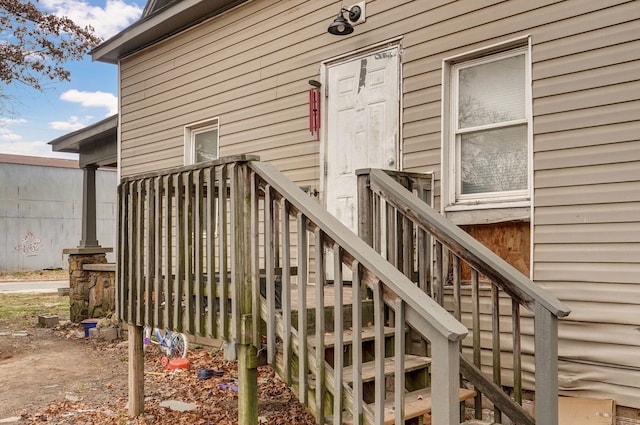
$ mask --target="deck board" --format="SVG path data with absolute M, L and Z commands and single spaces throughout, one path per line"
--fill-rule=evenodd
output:
M 431 358 L 407 354 L 405 357 L 405 372 L 409 372 L 427 367 L 431 362 Z M 361 369 L 362 382 L 369 382 L 375 380 L 375 361 L 363 363 Z M 393 375 L 395 367 L 395 358 L 389 357 L 384 360 L 384 372 L 386 376 Z M 346 382 L 352 382 L 353 376 L 353 366 L 350 366 L 345 367 L 343 372 Z
M 362 329 L 361 336 L 363 342 L 368 341 L 374 340 L 375 338 L 374 327 L 367 327 Z M 335 346 L 335 333 L 331 332 L 326 332 L 324 342 L 325 348 L 329 348 Z M 352 329 L 348 329 L 343 331 L 343 341 L 344 345 L 351 345 L 353 341 L 354 334 Z M 385 327 L 385 336 L 392 336 L 394 333 L 394 329 L 389 327 Z M 315 346 L 315 335 L 310 335 L 308 338 L 308 342 L 310 346 Z

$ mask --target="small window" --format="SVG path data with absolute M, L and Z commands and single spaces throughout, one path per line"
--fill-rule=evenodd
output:
M 219 130 L 218 119 L 215 119 L 193 124 L 185 127 L 185 165 L 195 164 L 212 160 L 218 158 L 219 152 Z
M 529 165 L 530 95 L 527 87 L 529 80 L 529 63 L 527 49 L 521 48 L 451 65 L 449 102 L 451 107 L 449 117 L 448 160 L 449 174 L 449 203 L 458 205 L 526 200 L 529 195 Z

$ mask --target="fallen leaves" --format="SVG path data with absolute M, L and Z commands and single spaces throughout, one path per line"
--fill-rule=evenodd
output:
M 189 352 L 190 369 L 183 371 L 167 371 L 161 364 L 161 352 L 152 350 L 145 354 L 145 414 L 135 418 L 129 418 L 127 414 L 127 394 L 122 392 L 123 386 L 114 381 L 121 378 L 126 384 L 127 376 L 110 377 L 109 382 L 102 386 L 102 393 L 99 397 L 85 396 L 77 401 L 65 400 L 48 405 L 43 411 L 22 414 L 22 423 L 41 424 L 68 424 L 89 423 L 97 425 L 118 424 L 134 425 L 167 424 L 208 424 L 225 425 L 238 424 L 237 363 L 224 360 L 222 351 L 209 351 L 205 349 L 196 349 Z M 272 367 L 258 367 L 258 406 L 259 424 L 279 425 L 288 424 L 314 424 L 315 420 L 305 407 L 301 405 L 296 397 L 276 375 Z M 127 354 L 126 344 L 111 344 L 94 342 L 88 349 L 99 350 L 109 355 L 114 363 Z M 180 412 L 159 406 L 165 400 L 176 400 L 197 405 L 196 410 Z M 219 372 L 207 379 L 198 379 L 197 374 L 198 369 L 212 369 Z M 78 341 L 88 345 L 86 339 Z M 110 367 L 105 364 L 105 372 Z

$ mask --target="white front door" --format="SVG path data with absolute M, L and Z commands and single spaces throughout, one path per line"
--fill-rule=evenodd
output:
M 355 170 L 365 168 L 398 169 L 399 93 L 399 65 L 398 48 L 395 46 L 335 64 L 329 65 L 327 69 L 328 96 L 327 103 L 327 139 L 324 159 L 326 169 L 325 192 L 327 209 L 357 234 L 357 186 Z

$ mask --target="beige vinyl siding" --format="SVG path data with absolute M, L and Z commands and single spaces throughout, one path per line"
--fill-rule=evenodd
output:
M 637 354 L 640 350 L 638 334 L 640 301 L 640 153 L 639 126 L 640 63 L 637 52 L 640 9 L 637 4 L 630 3 L 601 12 L 588 21 L 591 25 L 571 36 L 547 41 L 533 47 L 534 147 L 535 214 L 534 219 L 534 280 L 571 305 L 572 313 L 560 326 L 561 388 L 577 395 L 615 398 L 620 405 L 640 407 L 640 371 Z
M 640 408 L 640 367 L 638 363 L 640 312 L 640 85 L 640 8 L 637 1 L 536 0 L 412 1 L 366 0 L 367 21 L 346 38 L 327 35 L 326 28 L 337 13 L 338 3 L 327 0 L 254 0 L 121 60 L 122 176 L 183 164 L 183 126 L 212 117 L 220 118 L 220 155 L 254 153 L 271 162 L 299 184 L 319 189 L 321 144 L 308 132 L 307 80 L 318 79 L 322 61 L 401 36 L 402 92 L 401 162 L 405 171 L 435 172 L 436 209 L 440 204 L 443 60 L 517 38 L 529 38 L 531 46 L 534 150 L 533 279 L 569 304 L 574 312 L 560 323 L 561 393 L 614 398 L 621 405 Z M 531 373 L 531 358 L 522 366 Z
M 181 151 L 170 147 L 182 145 L 182 125 L 212 116 L 220 116 L 220 154 L 256 153 L 266 160 L 275 160 L 276 165 L 297 181 L 318 184 L 319 145 L 307 131 L 307 79 L 317 78 L 318 63 L 323 56 L 308 59 L 297 67 L 291 65 L 291 59 L 300 59 L 301 52 L 309 48 L 303 35 L 316 39 L 317 30 L 309 30 L 309 20 L 294 20 L 286 30 L 279 26 L 281 22 L 270 19 L 293 7 L 290 12 L 311 18 L 315 15 L 319 25 L 323 25 L 330 8 L 317 13 L 318 2 L 295 2 L 300 5 L 291 4 L 254 2 L 241 8 L 244 18 L 238 19 L 237 11 L 232 11 L 123 61 L 122 68 L 122 139 L 128 141 L 128 146 L 145 147 L 150 151 L 162 147 L 168 155 L 166 159 L 174 164 L 182 163 Z M 156 157 L 127 155 L 127 144 L 123 143 L 123 175 L 154 169 L 158 165 Z M 160 138 L 170 143 L 165 145 L 155 142 Z

